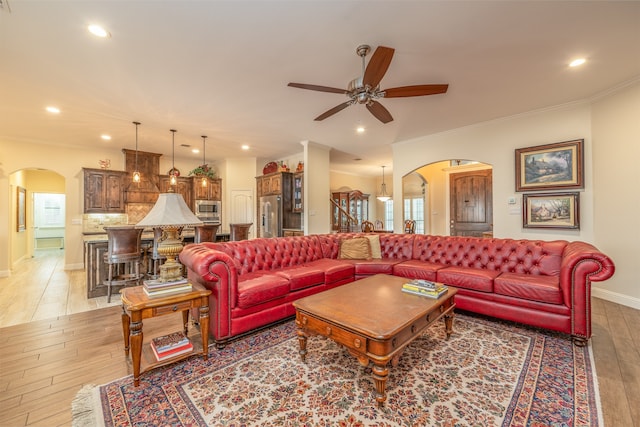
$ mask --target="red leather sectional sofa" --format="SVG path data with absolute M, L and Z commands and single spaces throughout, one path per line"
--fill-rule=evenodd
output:
M 292 301 L 319 292 L 374 274 L 386 274 L 439 281 L 458 288 L 455 305 L 461 309 L 570 334 L 577 345 L 585 345 L 591 335 L 591 281 L 604 281 L 614 274 L 615 267 L 611 259 L 589 243 L 582 242 L 497 239 L 409 234 L 379 234 L 381 259 L 339 259 L 340 240 L 365 236 L 361 233 L 331 234 L 246 240 L 233 242 L 190 244 L 180 253 L 180 261 L 187 267 L 189 280 L 201 284 L 212 291 L 210 298 L 210 332 L 219 347 L 233 338 L 295 314 Z

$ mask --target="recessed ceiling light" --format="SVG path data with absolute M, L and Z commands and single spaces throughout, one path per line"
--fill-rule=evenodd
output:
M 112 139 L 110 135 L 104 134 L 103 135 L 102 133 L 101 138 L 104 140 L 108 141 Z
M 571 67 L 576 67 L 582 65 L 586 62 L 586 59 L 584 58 L 579 58 L 574 60 L 568 65 Z
M 193 148 L 191 151 L 193 152 L 191 153 L 197 154 L 201 151 L 197 148 Z
M 365 128 L 363 126 L 359 126 L 356 128 L 356 132 L 359 133 L 363 133 L 365 132 Z
M 88 31 L 90 32 L 97 37 L 106 38 L 110 37 L 110 33 L 105 29 L 102 26 L 94 24 L 92 24 L 88 26 Z
M 48 106 L 46 107 L 46 111 L 47 111 L 54 114 L 58 114 L 60 113 L 60 109 L 54 106 Z
M 241 149 L 246 151 L 250 149 L 249 145 L 244 144 L 244 145 L 241 146 Z

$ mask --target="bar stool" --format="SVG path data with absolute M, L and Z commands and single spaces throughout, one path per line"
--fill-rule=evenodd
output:
M 141 239 L 142 229 L 135 228 L 134 226 L 116 226 L 112 227 L 105 227 L 108 239 L 108 249 L 104 256 L 104 261 L 108 268 L 108 276 L 104 283 L 107 287 L 107 301 L 111 303 L 112 286 L 125 286 L 128 284 L 138 284 L 141 277 L 139 265 L 142 259 L 141 248 Z
M 166 257 L 160 255 L 157 250 L 159 242 L 162 237 L 162 229 L 158 227 L 153 229 L 154 236 L 152 246 L 148 249 L 149 253 L 149 257 L 150 261 L 148 263 L 147 274 L 154 278 L 157 278 L 160 265 L 166 260 Z
M 237 223 L 235 224 L 230 224 L 230 240 L 233 241 L 244 240 L 248 239 L 248 234 L 249 230 L 253 223 Z
M 216 242 L 216 236 L 219 225 L 204 224 L 206 225 L 199 225 L 194 227 L 194 243 L 209 242 Z

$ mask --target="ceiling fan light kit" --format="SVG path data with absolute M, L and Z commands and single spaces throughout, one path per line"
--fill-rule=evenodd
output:
M 393 122 L 392 114 L 376 99 L 385 98 L 392 98 L 422 96 L 444 93 L 448 90 L 448 84 L 434 84 L 405 86 L 381 90 L 379 84 L 389 68 L 395 49 L 378 45 L 367 66 L 365 68 L 365 58 L 372 49 L 367 45 L 359 45 L 356 50 L 357 55 L 362 58 L 362 75 L 349 82 L 346 90 L 331 87 L 298 83 L 289 83 L 288 86 L 298 88 L 323 92 L 345 94 L 349 100 L 330 109 L 318 116 L 314 120 L 321 121 L 354 104 L 364 104 L 371 114 L 383 123 Z

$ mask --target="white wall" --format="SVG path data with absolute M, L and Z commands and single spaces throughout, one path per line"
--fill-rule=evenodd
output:
M 610 256 L 617 265 L 617 274 L 602 285 L 594 283 L 594 294 L 640 309 L 640 291 L 636 266 L 640 263 L 640 237 L 636 228 L 640 182 L 637 169 L 640 108 L 640 84 L 636 83 L 604 98 L 589 102 L 575 103 L 474 125 L 393 145 L 394 167 L 394 195 L 401 195 L 401 177 L 420 166 L 445 159 L 463 158 L 476 160 L 493 166 L 493 191 L 494 235 L 498 237 L 581 240 L 593 243 Z M 584 163 L 585 189 L 580 191 L 580 230 L 523 229 L 521 212 L 522 193 L 515 193 L 515 149 L 583 138 L 585 142 Z M 511 213 L 507 201 L 509 197 L 516 197 L 520 208 L 517 213 Z M 401 205 L 397 202 L 394 214 L 397 228 L 402 217 Z M 608 296 L 599 291 L 605 289 Z
M 596 100 L 593 105 L 592 116 L 593 155 L 594 172 L 593 181 L 594 204 L 593 208 L 594 226 L 593 235 L 595 244 L 612 258 L 616 264 L 616 273 L 611 279 L 594 290 L 594 295 L 619 303 L 640 308 L 640 230 L 637 223 L 640 216 L 640 170 L 638 163 L 640 156 L 640 82 L 628 88 Z M 629 298 L 633 298 L 633 304 L 629 304 Z

